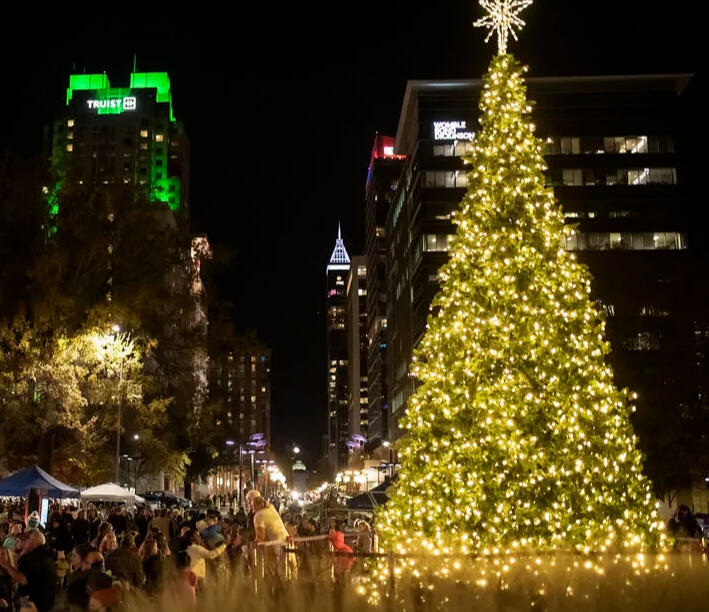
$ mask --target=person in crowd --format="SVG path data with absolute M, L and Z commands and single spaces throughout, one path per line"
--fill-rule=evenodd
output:
M 87 515 L 87 519 L 89 523 L 89 536 L 91 541 L 93 541 L 98 537 L 99 529 L 103 521 L 95 507 L 90 507 Z
M 56 576 L 56 569 L 53 556 L 46 544 L 44 535 L 37 529 L 32 528 L 26 531 L 26 539 L 22 547 L 22 553 L 18 561 L 16 570 L 10 563 L 4 562 L 0 565 L 18 585 L 18 596 L 26 596 L 33 602 L 39 612 L 49 611 L 53 608 L 55 600 Z
M 215 559 L 221 555 L 226 548 L 224 542 L 211 551 L 202 545 L 202 540 L 198 529 L 192 529 L 184 536 L 188 544 L 186 550 L 190 558 L 190 567 L 197 577 L 198 585 L 206 580 L 206 559 Z
M 167 509 L 161 509 L 152 520 L 149 525 L 149 529 L 158 529 L 166 538 L 170 538 L 170 519 L 168 518 L 168 514 Z
M 106 566 L 114 578 L 121 580 L 134 587 L 141 587 L 144 582 L 144 577 L 141 560 L 139 556 L 135 551 L 135 544 L 134 537 L 130 534 L 125 534 L 122 538 L 119 548 L 106 558 Z
M 172 581 L 171 590 L 177 596 L 178 600 L 186 603 L 188 608 L 194 608 L 196 605 L 196 588 L 198 583 L 198 579 L 191 567 L 191 559 L 187 551 L 179 551 L 175 557 L 175 561 L 176 573 Z
M 9 530 L 8 534 L 3 543 L 3 547 L 4 547 L 11 551 L 15 551 L 15 542 L 23 532 L 25 527 L 24 522 L 15 520 L 13 520 Z
M 256 543 L 278 540 L 285 543 L 290 539 L 290 535 L 275 507 L 263 498 L 259 496 L 252 499 L 252 508 L 254 512 L 254 520 L 255 539 Z
M 97 549 L 92 547 L 87 543 L 74 546 L 70 558 L 70 563 L 73 571 L 69 576 L 67 582 L 67 601 L 69 609 L 72 611 L 86 610 L 89 603 L 89 599 L 87 585 L 89 574 L 92 570 L 102 571 L 104 567 L 104 559 Z
M 225 539 L 221 531 L 221 527 L 218 523 L 218 513 L 214 509 L 207 512 L 206 523 L 206 527 L 202 529 L 200 534 L 203 541 L 211 547 L 214 547 L 224 542 Z
M 148 593 L 153 594 L 157 593 L 162 584 L 163 566 L 163 558 L 160 556 L 157 541 L 149 534 L 141 545 L 139 552 L 145 577 L 145 588 Z
M 690 508 L 686 505 L 682 504 L 678 508 L 671 519 L 667 523 L 668 531 L 676 537 L 693 538 L 697 538 L 701 537 L 702 533 L 701 529 Z
M 126 516 L 126 511 L 125 507 L 121 508 L 115 507 L 111 512 L 107 520 L 113 527 L 114 534 L 121 535 L 127 532 L 128 528 L 128 522 Z
M 154 538 L 157 544 L 158 549 L 158 553 L 163 561 L 168 558 L 167 557 L 171 556 L 171 550 L 169 546 L 168 542 L 165 536 L 161 532 L 157 532 Z
M 150 523 L 152 519 L 152 515 L 150 509 L 146 507 L 142 511 L 135 519 L 136 527 L 139 533 L 140 542 L 146 537 Z
M 118 543 L 116 535 L 112 530 L 106 533 L 99 545 L 98 549 L 105 559 L 112 553 L 118 549 Z
M 170 549 L 173 555 L 181 550 L 185 550 L 189 543 L 185 541 L 185 539 L 191 528 L 188 522 L 184 522 L 180 524 L 179 529 L 176 535 L 170 542 Z
M 38 529 L 43 532 L 44 531 L 40 524 L 40 519 L 39 514 L 36 510 L 29 514 L 27 521 L 27 527 L 31 529 Z
M 106 534 L 113 531 L 113 527 L 111 523 L 105 521 L 100 523 L 96 536 L 92 539 L 91 544 L 93 547 L 98 549 Z
M 247 516 L 243 508 L 239 507 L 234 516 L 234 522 L 241 527 L 246 527 L 247 521 Z
M 13 584 L 12 577 L 2 568 L 3 562 L 14 566 L 14 561 L 12 553 L 8 548 L 2 547 L 0 549 L 0 600 L 5 602 L 4 606 L 0 605 L 0 607 L 9 608 L 10 602 L 12 601 L 13 591 Z
M 60 551 L 67 553 L 71 551 L 73 546 L 73 541 L 69 530 L 66 525 L 65 521 L 59 513 L 53 513 L 49 522 L 49 527 L 45 535 L 49 547 L 56 551 Z
M 372 553 L 373 549 L 373 540 L 371 528 L 368 522 L 363 519 L 359 519 L 355 522 L 355 526 L 358 535 L 355 547 L 356 552 Z
M 114 582 L 111 576 L 104 572 L 98 571 L 91 571 L 87 579 L 88 605 L 88 610 L 95 612 L 106 612 L 114 608 L 119 602 L 119 589 Z
M 75 545 L 88 543 L 90 539 L 90 524 L 86 517 L 86 511 L 83 510 L 78 512 L 77 516 L 72 523 L 70 533 L 73 541 Z
M 347 570 L 351 569 L 354 562 L 353 550 L 349 546 L 345 544 L 344 538 L 344 534 L 341 530 L 338 521 L 331 521 L 328 536 L 334 553 L 333 566 L 336 578 L 341 577 Z
M 66 580 L 67 575 L 70 569 L 70 565 L 68 560 L 66 558 L 66 554 L 64 550 L 56 550 L 57 558 L 55 563 L 56 567 L 56 572 L 57 582 L 58 588 L 62 588 L 65 586 Z

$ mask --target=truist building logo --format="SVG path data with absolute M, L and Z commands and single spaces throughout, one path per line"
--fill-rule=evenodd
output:
M 136 101 L 136 97 L 124 97 L 122 98 L 92 99 L 87 100 L 87 107 L 91 110 L 114 112 L 119 112 L 135 110 L 137 105 Z

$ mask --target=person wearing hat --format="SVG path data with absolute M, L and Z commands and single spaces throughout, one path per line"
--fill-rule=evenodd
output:
M 40 525 L 40 519 L 39 515 L 37 511 L 33 511 L 29 516 L 27 520 L 27 528 L 39 529 Z

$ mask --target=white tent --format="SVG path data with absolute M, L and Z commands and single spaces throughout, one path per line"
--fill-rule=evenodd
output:
M 115 502 L 138 503 L 145 503 L 145 499 L 114 483 L 106 483 L 104 484 L 89 488 L 81 491 L 81 500 Z

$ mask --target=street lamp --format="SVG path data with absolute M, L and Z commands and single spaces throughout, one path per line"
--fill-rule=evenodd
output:
M 116 446 L 115 459 L 115 482 L 120 485 L 120 446 L 123 393 L 123 373 L 125 360 L 134 350 L 135 346 L 129 334 L 121 332 L 121 327 L 115 324 L 111 326 L 111 332 L 93 335 L 93 340 L 99 361 L 103 363 L 112 361 L 118 364 L 118 387 L 119 395 L 117 409 Z

